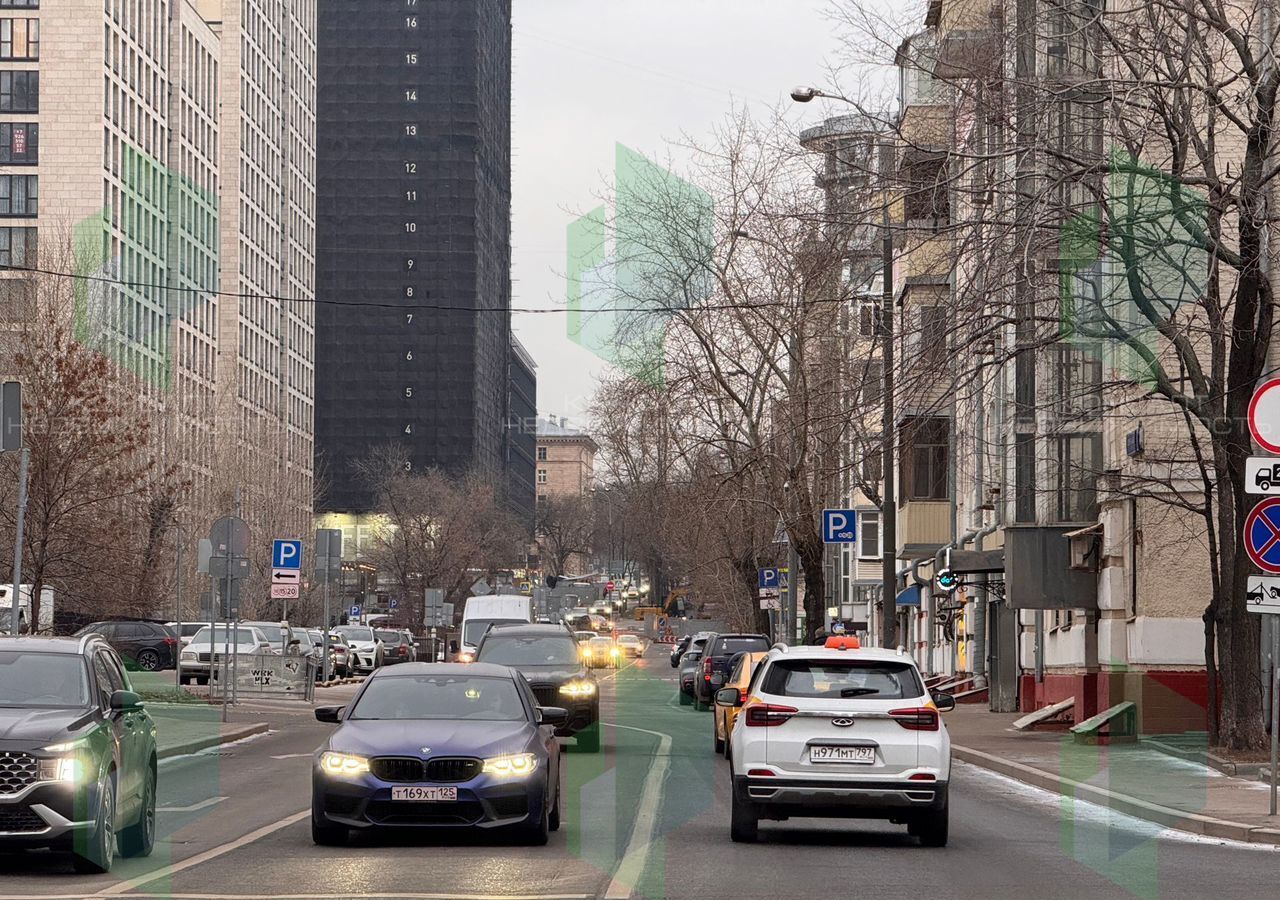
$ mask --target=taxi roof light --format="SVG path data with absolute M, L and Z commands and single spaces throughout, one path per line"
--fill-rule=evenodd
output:
M 858 638 L 854 636 L 835 635 L 827 638 L 823 647 L 830 649 L 845 650 L 852 649 L 861 649 L 861 644 Z

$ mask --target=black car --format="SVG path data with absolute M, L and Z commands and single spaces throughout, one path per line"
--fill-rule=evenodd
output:
M 683 707 L 693 703 L 695 686 L 694 681 L 698 674 L 703 650 L 701 646 L 693 646 L 683 654 L 680 661 L 679 678 L 679 702 Z
M 708 709 L 713 705 L 715 693 L 727 679 L 732 659 L 739 653 L 768 651 L 771 645 L 767 636 L 760 634 L 713 634 L 707 638 L 697 674 L 694 680 L 694 703 L 696 710 Z
M 0 848 L 45 847 L 72 852 L 76 870 L 87 874 L 110 871 L 117 853 L 132 857 L 149 856 L 155 844 L 157 757 L 154 723 L 131 686 L 119 655 L 96 633 L 77 638 L 0 638 Z
M 671 668 L 678 668 L 680 664 L 681 658 L 687 650 L 692 639 L 692 635 L 685 635 L 679 639 L 673 647 L 670 657 Z
M 376 636 L 383 642 L 384 650 L 384 666 L 413 661 L 413 648 L 412 644 L 403 632 L 389 629 L 375 629 Z
M 175 668 L 179 651 L 179 638 L 170 627 L 156 623 L 141 621 L 103 621 L 90 624 L 77 631 L 74 636 L 81 637 L 93 633 L 101 635 L 120 655 L 130 670 L 155 671 Z
M 575 736 L 577 750 L 596 753 L 600 749 L 598 685 L 582 658 L 580 646 L 572 633 L 561 625 L 494 625 L 483 637 L 477 651 L 476 661 L 508 666 L 520 672 L 530 684 L 540 705 L 564 708 L 569 711 L 569 721 L 556 731 L 558 736 Z

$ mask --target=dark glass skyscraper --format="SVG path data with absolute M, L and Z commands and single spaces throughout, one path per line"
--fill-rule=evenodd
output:
M 353 473 L 353 464 L 381 445 L 402 444 L 415 471 L 437 466 L 458 474 L 474 467 L 509 488 L 507 424 L 511 417 L 510 194 L 511 0 L 409 0 L 372 4 L 362 0 L 326 0 L 318 6 L 317 79 L 317 174 L 316 457 L 324 511 L 370 511 L 374 500 Z

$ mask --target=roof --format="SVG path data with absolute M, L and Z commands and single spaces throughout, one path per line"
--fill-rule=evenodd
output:
M 78 653 L 83 641 L 90 638 L 102 639 L 100 635 L 90 634 L 82 637 L 39 637 L 0 635 L 0 650 L 15 650 L 56 653 Z
M 525 624 L 503 623 L 497 623 L 489 627 L 486 636 L 499 633 L 505 636 L 531 636 L 542 635 L 571 637 L 571 632 L 563 625 L 558 625 L 554 623 L 531 623 Z
M 393 677 L 405 675 L 471 675 L 483 677 L 513 677 L 514 670 L 507 666 L 481 662 L 469 663 L 444 663 L 410 662 L 377 669 L 371 677 Z
M 776 647 L 770 651 L 770 656 L 775 659 L 819 659 L 842 660 L 856 659 L 868 661 L 890 661 L 914 664 L 912 657 L 903 652 L 879 648 L 865 648 L 840 650 L 814 646 L 796 646 L 784 649 Z
M 562 440 L 588 443 L 594 448 L 598 446 L 592 437 L 587 433 L 569 425 L 568 419 L 563 417 L 558 421 L 553 417 L 546 417 L 537 419 L 536 432 L 537 440 Z

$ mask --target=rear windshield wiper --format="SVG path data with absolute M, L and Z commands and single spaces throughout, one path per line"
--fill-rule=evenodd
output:
M 876 694 L 881 693 L 878 689 L 866 687 L 859 687 L 855 688 L 849 688 L 841 689 L 840 694 L 841 698 L 848 698 Z

